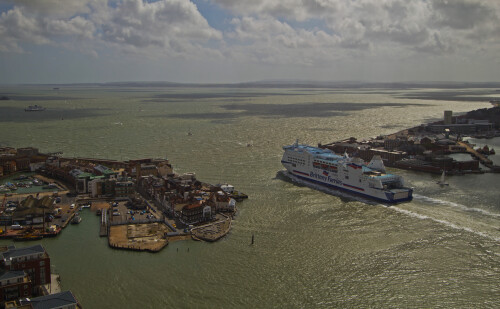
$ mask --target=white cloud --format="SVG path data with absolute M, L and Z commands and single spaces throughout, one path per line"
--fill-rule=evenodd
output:
M 64 36 L 71 37 L 91 39 L 95 30 L 94 25 L 89 21 L 77 16 L 70 19 L 62 20 L 53 19 L 39 16 L 28 15 L 23 8 L 16 7 L 0 15 L 0 36 L 2 39 L 0 42 L 0 49 L 4 51 L 21 52 L 22 50 L 19 44 L 25 42 L 36 44 L 49 44 L 54 42 L 53 40 Z
M 184 53 L 189 51 L 195 42 L 202 42 L 212 39 L 220 40 L 223 36 L 220 32 L 210 27 L 193 3 L 183 0 L 167 0 L 150 3 L 142 2 L 142 0 L 132 0 L 119 3 L 116 8 L 108 8 L 108 18 L 102 25 L 102 33 L 101 37 L 104 41 L 119 44 L 129 45 L 138 49 L 152 47 L 162 48 L 164 52 Z
M 488 63 L 494 63 L 500 51 L 500 1 L 492 0 L 256 0 L 249 1 L 231 0 L 206 0 L 213 11 L 201 12 L 191 0 L 3 0 L 13 5 L 0 14 L 0 52 L 29 53 L 32 44 L 48 45 L 97 57 L 101 55 L 125 55 L 131 60 L 175 61 L 182 58 L 187 63 L 225 62 L 250 67 L 260 65 L 269 71 L 273 67 L 299 67 L 318 70 L 342 65 L 347 73 L 351 64 L 359 68 L 376 62 L 380 65 L 386 64 L 428 63 L 435 63 L 441 59 L 453 59 L 458 63 L 464 59 L 488 57 Z M 219 8 L 227 22 L 214 21 Z M 207 18 L 216 28 L 210 25 Z
M 211 0 L 215 3 L 239 15 L 241 20 L 249 16 L 257 16 L 279 20 L 302 22 L 310 20 L 322 20 L 327 27 L 323 30 L 335 36 L 340 38 L 339 46 L 351 49 L 365 50 L 371 53 L 385 53 L 389 50 L 396 54 L 417 53 L 430 50 L 431 45 L 434 54 L 444 54 L 464 49 L 475 49 L 477 45 L 473 41 L 491 39 L 491 34 L 500 32 L 499 28 L 500 2 L 484 0 L 417 0 L 413 1 L 399 0 L 310 0 L 259 0 L 255 1 Z M 245 36 L 267 36 L 268 34 L 260 30 L 253 33 L 246 31 Z M 298 34 L 300 29 L 294 29 Z M 234 31 L 240 32 L 241 28 Z M 328 43 L 323 47 L 329 47 Z
M 222 34 L 211 27 L 192 2 L 185 0 L 163 0 L 151 3 L 140 0 L 125 0 L 112 3 L 100 0 L 61 1 L 57 0 L 39 1 L 22 0 L 15 3 L 14 7 L 0 15 L 0 51 L 21 52 L 23 43 L 38 44 L 48 44 L 68 46 L 68 42 L 73 42 L 82 48 L 82 52 L 95 54 L 95 50 L 89 50 L 90 45 L 97 46 L 104 44 L 110 44 L 114 47 L 130 52 L 179 54 L 198 53 L 199 49 L 205 49 L 204 45 L 209 39 L 222 40 Z

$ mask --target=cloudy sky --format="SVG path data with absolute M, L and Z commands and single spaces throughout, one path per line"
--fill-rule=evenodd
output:
M 268 80 L 368 81 L 500 81 L 500 0 L 178 0 L 0 0 L 0 83 L 66 83 L 122 81 L 225 82 Z

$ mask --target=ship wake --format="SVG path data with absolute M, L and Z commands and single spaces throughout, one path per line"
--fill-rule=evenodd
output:
M 437 199 L 416 194 L 413 195 L 414 199 L 419 204 L 411 203 L 402 206 L 388 205 L 367 199 L 341 191 L 333 189 L 303 180 L 291 174 L 287 170 L 282 170 L 277 173 L 277 178 L 302 186 L 305 186 L 335 196 L 372 205 L 389 206 L 388 208 L 411 217 L 423 220 L 430 220 L 456 230 L 464 231 L 495 241 L 500 241 L 500 227 L 496 223 L 500 215 L 480 208 L 473 208 L 453 202 Z M 470 213 L 478 214 L 479 215 L 471 224 Z M 439 206 L 430 208 L 429 205 Z
M 488 216 L 500 218 L 500 214 L 498 213 L 493 213 L 483 209 L 472 207 L 467 207 L 467 206 L 452 202 L 433 198 L 417 194 L 413 194 L 414 199 L 422 202 L 427 203 L 438 205 L 443 205 L 459 209 L 463 211 L 469 212 L 473 212 Z

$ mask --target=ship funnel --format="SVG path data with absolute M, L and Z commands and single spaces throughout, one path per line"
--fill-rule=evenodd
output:
M 379 171 L 385 173 L 386 171 L 385 166 L 380 156 L 378 155 L 376 155 L 372 157 L 372 159 L 368 165 L 368 167 L 374 170 Z

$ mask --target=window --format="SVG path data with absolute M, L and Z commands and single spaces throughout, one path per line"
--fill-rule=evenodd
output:
M 44 266 L 44 264 L 45 266 L 44 261 L 40 261 L 40 266 Z

